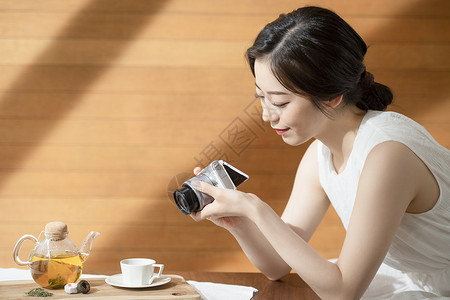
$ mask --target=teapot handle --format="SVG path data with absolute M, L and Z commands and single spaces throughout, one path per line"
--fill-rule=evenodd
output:
M 32 235 L 27 234 L 25 235 L 24 235 L 19 239 L 14 248 L 13 254 L 13 258 L 16 264 L 23 266 L 27 266 L 31 263 L 29 261 L 23 262 L 19 257 L 19 251 L 23 242 L 26 240 L 31 240 L 35 242 L 33 243 L 37 243 L 38 242 L 37 238 Z

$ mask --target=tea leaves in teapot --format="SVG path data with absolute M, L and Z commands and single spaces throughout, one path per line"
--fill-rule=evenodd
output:
M 46 291 L 42 288 L 35 288 L 29 291 L 30 292 L 25 292 L 25 296 L 26 295 L 30 297 L 50 297 L 54 294 Z
M 58 275 L 56 278 L 52 279 L 48 279 L 48 284 L 51 289 L 57 289 L 64 288 L 64 286 L 66 283 L 66 279 Z

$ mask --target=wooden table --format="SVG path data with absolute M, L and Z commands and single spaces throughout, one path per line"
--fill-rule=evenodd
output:
M 278 281 L 270 281 L 265 276 L 260 273 L 243 273 L 205 272 L 167 271 L 166 274 L 175 274 L 171 283 L 175 283 L 175 277 L 180 279 L 179 285 L 175 284 L 175 288 L 181 289 L 185 285 L 190 287 L 185 289 L 187 292 L 190 288 L 195 295 L 197 293 L 184 281 L 193 280 L 201 282 L 209 282 L 247 286 L 251 286 L 259 290 L 253 300 L 276 300 L 303 299 L 307 300 L 316 299 L 320 299 L 306 283 L 295 274 L 290 274 Z M 115 298 L 126 299 L 136 290 L 127 290 L 125 295 L 122 288 L 115 291 L 113 287 L 105 284 L 104 279 L 88 279 L 91 284 L 91 291 L 98 291 L 90 295 L 78 295 L 80 299 L 97 299 L 103 295 L 114 295 Z M 32 281 L 6 281 L 0 282 L 0 299 L 23 299 L 23 292 L 38 286 Z M 143 297 L 147 294 L 140 293 L 141 298 L 150 299 L 158 298 L 156 293 L 159 288 L 151 290 L 151 296 Z M 63 298 L 65 299 L 70 298 L 63 291 L 57 290 L 59 294 L 55 294 L 54 298 Z M 167 286 L 162 286 L 162 295 L 168 293 Z M 187 295 L 185 292 L 179 295 Z M 23 284 L 30 285 L 25 287 Z M 120 296 L 119 290 L 123 295 Z M 4 297 L 10 295 L 11 297 Z
M 277 281 L 270 281 L 265 276 L 260 273 L 233 273 L 211 272 L 169 272 L 172 274 L 177 274 L 183 276 L 185 280 L 203 281 L 228 284 L 251 286 L 259 290 L 258 294 L 252 299 L 259 300 L 274 300 L 281 299 L 285 300 L 294 299 L 303 299 L 307 300 L 314 299 L 320 299 L 308 285 L 296 274 L 290 274 L 286 276 L 281 280 Z

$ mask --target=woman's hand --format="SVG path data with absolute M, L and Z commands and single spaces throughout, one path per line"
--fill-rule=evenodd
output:
M 209 195 L 214 198 L 213 202 L 207 205 L 200 211 L 190 214 L 194 220 L 199 221 L 207 219 L 220 226 L 228 230 L 232 230 L 239 227 L 248 220 L 245 220 L 249 209 L 249 205 L 252 201 L 259 200 L 258 196 L 241 192 L 236 190 L 220 188 L 201 181 L 195 181 L 191 184 L 196 190 Z M 196 175 L 200 172 L 201 168 L 194 168 L 194 174 Z
M 256 225 L 253 219 L 257 213 L 259 204 L 264 204 L 259 198 L 254 195 L 241 192 L 236 190 L 219 188 L 197 180 L 198 187 L 192 186 L 200 191 L 210 195 L 216 200 L 205 206 L 202 211 L 190 214 L 192 218 L 197 221 L 206 219 L 227 230 L 234 236 L 245 253 L 255 266 L 270 279 L 278 279 L 288 273 L 291 269 L 274 249 Z M 194 168 L 194 174 L 196 175 L 200 172 L 201 168 Z M 279 216 L 275 216 L 280 220 Z

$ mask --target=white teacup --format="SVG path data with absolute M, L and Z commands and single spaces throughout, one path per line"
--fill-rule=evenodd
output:
M 156 261 L 152 259 L 142 258 L 131 258 L 120 261 L 123 283 L 134 286 L 141 286 L 148 285 L 152 283 L 154 279 L 161 277 L 164 268 L 164 264 L 156 264 Z M 159 272 L 154 274 L 154 268 L 159 266 Z

